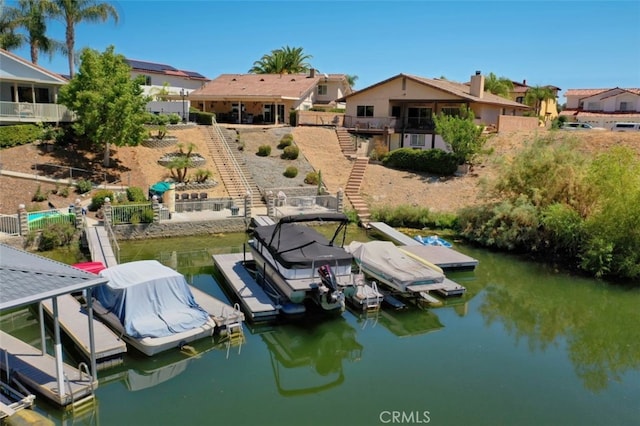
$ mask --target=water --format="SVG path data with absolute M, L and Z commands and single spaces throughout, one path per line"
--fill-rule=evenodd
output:
M 476 271 L 449 275 L 468 288 L 468 294 L 440 308 L 427 310 L 383 311 L 376 317 L 366 318 L 348 311 L 338 318 L 265 326 L 245 325 L 246 341 L 240 346 L 229 346 L 205 339 L 193 346 L 202 354 L 190 358 L 176 351 L 151 358 L 129 355 L 122 367 L 100 372 L 99 409 L 78 420 L 88 424 L 113 425 L 329 425 L 424 424 L 451 425 L 637 425 L 640 418 L 640 290 L 574 277 L 511 256 L 458 246 L 459 250 L 481 261 Z M 123 261 L 155 258 L 185 274 L 195 286 L 228 301 L 225 291 L 217 284 L 210 255 L 215 252 L 241 251 L 244 234 L 222 236 L 121 243 Z M 38 409 L 46 409 L 58 425 L 73 418 L 38 401 Z

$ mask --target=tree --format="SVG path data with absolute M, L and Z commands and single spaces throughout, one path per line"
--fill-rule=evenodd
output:
M 56 51 L 64 52 L 64 44 L 58 41 L 46 37 L 47 21 L 54 11 L 54 5 L 48 0 L 19 0 L 17 8 L 8 8 L 6 12 L 6 18 L 11 24 L 14 29 L 23 28 L 26 32 L 26 37 L 23 35 L 18 35 L 19 39 L 17 47 L 25 42 L 29 43 L 30 49 L 31 62 L 37 65 L 39 57 L 39 52 L 48 53 L 51 57 Z
M 556 98 L 554 91 L 550 88 L 546 86 L 543 87 L 539 86 L 535 86 L 528 89 L 525 95 L 525 104 L 535 108 L 535 115 L 540 117 L 542 103 L 551 100 L 555 100 Z
M 484 90 L 493 94 L 506 98 L 510 98 L 510 93 L 513 89 L 513 82 L 509 79 L 505 77 L 498 77 L 493 73 L 491 71 L 485 79 Z
M 23 36 L 16 32 L 17 26 L 17 22 L 12 18 L 12 14 L 17 13 L 13 11 L 16 9 L 4 5 L 4 0 L 0 0 L 0 9 L 2 12 L 0 15 L 0 48 L 7 50 L 15 49 L 20 47 L 24 44 L 25 40 Z
M 356 75 L 351 75 L 347 74 L 346 77 L 348 83 L 351 88 L 353 88 L 355 85 L 359 77 Z
M 435 127 L 436 131 L 451 148 L 460 165 L 467 163 L 471 163 L 473 157 L 481 152 L 486 140 L 482 133 L 483 127 L 475 124 L 473 111 L 462 106 L 458 116 L 448 115 L 441 113 L 434 117 Z
M 103 166 L 109 167 L 110 144 L 121 146 L 127 145 L 134 146 L 139 144 L 147 134 L 144 124 L 147 115 L 145 109 L 148 99 L 142 95 L 142 86 L 144 77 L 140 76 L 133 81 L 130 77 L 130 68 L 123 55 L 114 54 L 114 46 L 109 46 L 103 54 L 91 49 L 84 49 L 81 54 L 81 63 L 79 71 L 66 86 L 62 87 L 59 94 L 59 101 L 77 114 L 77 118 L 73 125 L 77 134 L 84 135 L 93 143 L 104 148 Z
M 272 50 L 270 54 L 266 54 L 259 60 L 254 62 L 253 66 L 248 73 L 263 74 L 289 74 L 307 72 L 311 66 L 305 61 L 313 57 L 304 53 L 302 47 L 293 47 L 285 46 L 283 48 Z
M 104 22 L 112 17 L 116 23 L 118 20 L 118 15 L 113 5 L 106 3 L 98 3 L 94 0 L 54 0 L 55 8 L 54 15 L 62 17 L 66 26 L 65 37 L 65 41 L 68 58 L 69 70 L 69 74 L 72 79 L 74 75 L 75 53 L 75 26 L 83 21 L 94 22 Z

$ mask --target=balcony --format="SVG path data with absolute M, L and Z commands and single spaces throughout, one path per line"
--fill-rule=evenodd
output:
M 42 122 L 51 123 L 70 122 L 74 120 L 76 115 L 65 106 L 57 104 L 46 103 L 6 102 L 0 102 L 0 124 L 35 123 Z

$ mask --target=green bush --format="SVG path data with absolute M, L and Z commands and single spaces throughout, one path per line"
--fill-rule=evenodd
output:
M 168 122 L 173 125 L 177 124 L 181 122 L 181 116 L 176 113 L 173 113 L 168 115 Z
M 309 172 L 306 176 L 304 180 L 304 182 L 308 184 L 315 185 L 319 184 L 320 180 L 320 175 L 316 172 Z
M 297 168 L 293 166 L 290 166 L 286 168 L 283 174 L 284 176 L 288 178 L 292 178 L 296 177 L 298 173 L 298 169 Z
M 109 198 L 114 201 L 114 193 L 110 190 L 103 189 L 96 192 L 92 198 L 91 205 L 90 203 L 89 210 L 92 211 L 96 211 L 100 209 L 104 204 L 105 198 Z
M 127 191 L 126 192 L 127 200 L 131 202 L 142 202 L 147 201 L 147 197 L 142 189 L 143 188 L 135 187 L 130 187 L 125 190 Z
M 259 156 L 266 157 L 270 155 L 271 151 L 271 146 L 269 145 L 262 145 L 258 147 L 257 155 Z
M 43 139 L 44 132 L 42 127 L 31 124 L 23 124 L 25 125 L 0 126 L 0 148 L 7 148 L 22 145 Z
M 430 173 L 445 176 L 453 175 L 457 169 L 458 163 L 457 159 L 453 154 L 437 149 L 424 150 L 409 148 L 401 148 L 392 151 L 382 160 L 383 166 L 404 170 Z
M 190 110 L 189 117 L 190 120 L 202 125 L 212 125 L 215 118 L 215 113 L 204 112 L 195 110 Z
M 437 229 L 452 229 L 456 227 L 457 215 L 450 213 L 445 213 L 431 212 L 427 207 L 415 206 L 401 205 L 399 206 L 384 206 L 371 211 L 372 220 L 385 222 L 391 226 L 398 227 L 405 227 L 419 229 L 427 227 Z
M 83 178 L 80 178 L 76 183 L 76 192 L 82 194 L 86 193 L 92 190 L 93 186 L 92 182 Z
M 38 250 L 45 251 L 51 250 L 55 248 L 69 245 L 74 239 L 76 230 L 72 224 L 68 222 L 63 223 L 54 223 L 46 226 L 42 231 L 38 247 Z
M 287 147 L 292 145 L 294 140 L 293 135 L 289 133 L 289 134 L 284 135 L 281 139 L 277 147 L 279 149 L 284 149 Z
M 47 200 L 47 191 L 43 192 L 40 185 L 39 184 L 32 198 L 32 201 L 37 202 L 41 202 Z
M 280 157 L 282 158 L 280 159 L 285 159 L 294 160 L 298 158 L 299 154 L 299 149 L 296 145 L 292 145 L 285 148 L 284 148 L 283 152 Z

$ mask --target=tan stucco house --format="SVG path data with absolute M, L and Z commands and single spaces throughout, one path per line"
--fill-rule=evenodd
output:
M 347 106 L 343 124 L 353 132 L 383 143 L 391 150 L 403 147 L 428 148 L 447 148 L 435 131 L 433 115 L 441 113 L 457 114 L 462 105 L 473 110 L 477 124 L 498 128 L 500 116 L 517 116 L 530 109 L 528 106 L 484 91 L 484 76 L 477 72 L 468 83 L 459 83 L 442 79 L 432 79 L 405 74 L 400 74 L 344 97 Z
M 290 123 L 290 112 L 295 111 L 305 111 L 315 107 L 329 108 L 339 106 L 335 100 L 352 93 L 345 74 L 322 74 L 313 69 L 307 74 L 222 74 L 205 85 L 189 94 L 191 105 L 203 111 L 216 113 L 217 122 L 244 123 Z
M 558 87 L 550 85 L 546 85 L 542 87 L 549 89 L 555 95 L 553 99 L 542 101 L 540 107 L 540 117 L 543 117 L 544 122 L 555 119 L 559 115 L 557 103 L 558 93 L 561 89 Z M 526 80 L 520 82 L 512 81 L 513 89 L 510 93 L 511 99 L 519 103 L 524 104 L 526 95 L 531 86 L 527 85 Z

